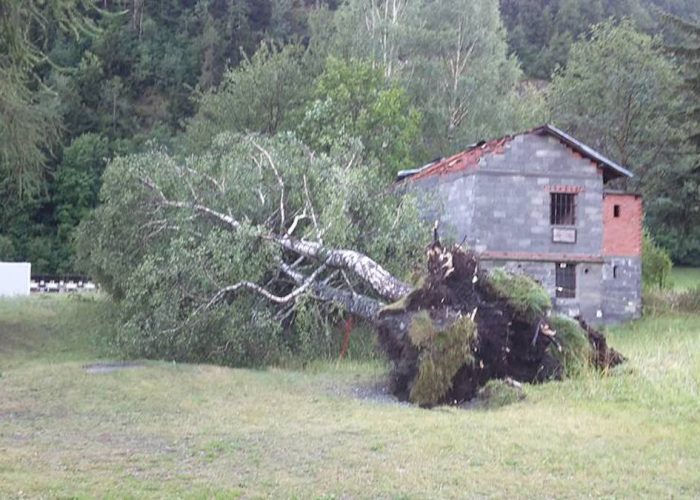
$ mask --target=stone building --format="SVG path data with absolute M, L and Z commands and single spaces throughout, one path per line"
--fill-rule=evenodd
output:
M 474 145 L 452 157 L 439 159 L 420 168 L 398 173 L 401 187 L 418 193 L 424 217 L 430 220 L 439 220 L 443 234 L 451 234 L 457 242 L 464 242 L 481 254 L 484 266 L 502 266 L 511 271 L 525 273 L 540 281 L 551 294 L 555 309 L 572 316 L 579 315 L 592 323 L 611 323 L 639 317 L 641 312 L 642 201 L 640 195 L 607 189 L 607 184 L 614 179 L 633 176 L 630 172 L 552 125 L 545 125 L 526 132 Z

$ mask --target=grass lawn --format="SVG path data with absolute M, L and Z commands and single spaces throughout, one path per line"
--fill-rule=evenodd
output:
M 469 410 L 447 407 L 427 411 L 366 395 L 387 370 L 380 364 L 327 363 L 303 371 L 230 369 L 215 366 L 146 362 L 143 367 L 108 373 L 87 374 L 83 366 L 100 359 L 100 345 L 92 339 L 99 330 L 99 302 L 45 297 L 0 303 L 0 497 L 141 497 L 426 498 L 490 496 L 503 497 L 700 497 L 700 316 L 668 316 L 646 319 L 611 331 L 610 342 L 630 359 L 622 369 L 605 378 L 591 373 L 577 380 L 526 387 L 527 400 L 495 410 Z
M 688 289 L 700 286 L 700 268 L 686 267 L 679 267 L 673 266 L 670 277 L 673 288 L 678 289 Z

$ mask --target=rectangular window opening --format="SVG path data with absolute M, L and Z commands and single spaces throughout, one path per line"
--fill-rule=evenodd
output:
M 613 208 L 613 216 L 616 218 L 620 217 L 620 205 L 615 204 Z
M 571 263 L 556 263 L 555 283 L 556 291 L 555 297 L 559 298 L 576 298 L 576 265 Z
M 575 214 L 576 209 L 575 202 L 575 194 L 571 193 L 550 193 L 550 223 L 553 225 L 575 225 L 576 221 Z

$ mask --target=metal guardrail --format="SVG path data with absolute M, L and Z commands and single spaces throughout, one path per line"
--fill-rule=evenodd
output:
M 30 281 L 30 293 L 70 293 L 95 292 L 99 290 L 99 285 L 88 278 L 77 278 L 70 279 L 54 277 L 32 277 Z

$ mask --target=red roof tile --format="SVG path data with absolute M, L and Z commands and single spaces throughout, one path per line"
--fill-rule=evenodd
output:
M 472 171 L 478 169 L 478 164 L 480 159 L 483 155 L 492 153 L 501 154 L 505 151 L 505 145 L 513 139 L 510 135 L 502 138 L 478 144 L 466 150 L 449 157 L 440 160 L 410 177 L 411 180 L 418 180 L 435 175 L 443 175 L 456 172 L 465 171 Z

